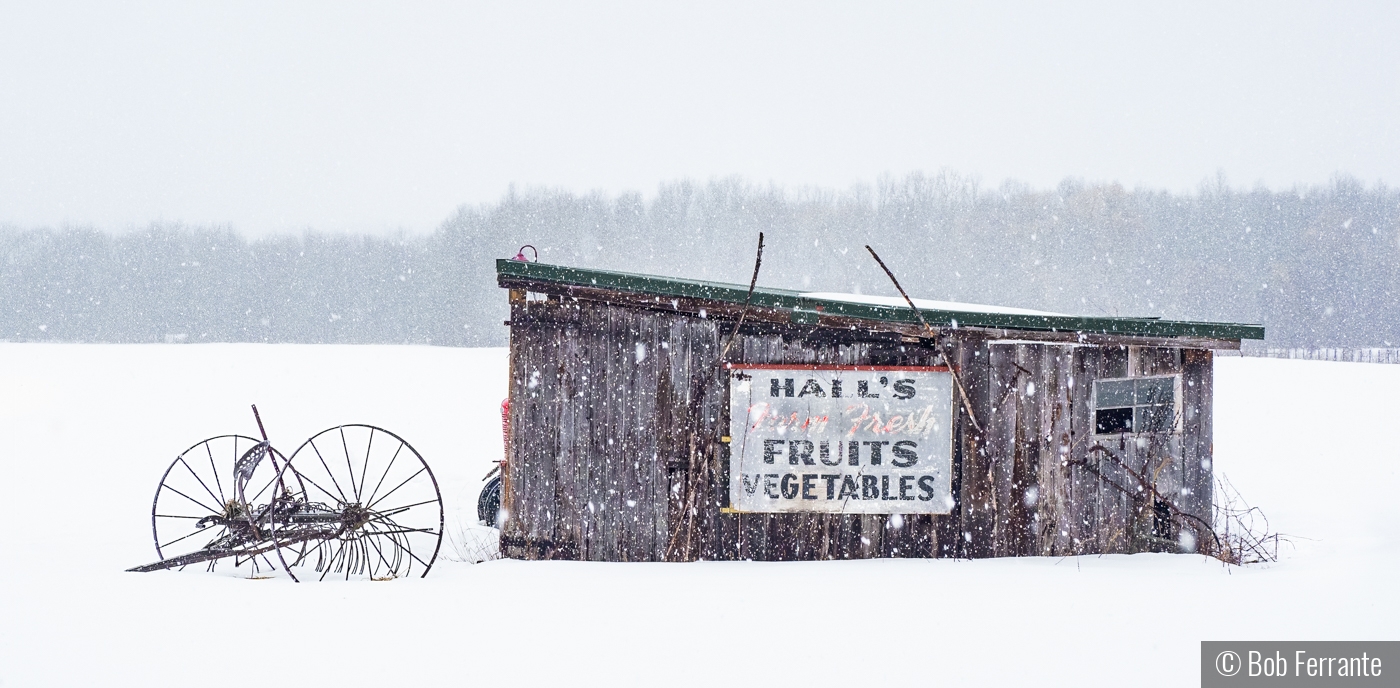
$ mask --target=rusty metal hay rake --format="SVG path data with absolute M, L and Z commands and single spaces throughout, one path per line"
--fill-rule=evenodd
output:
M 444 515 L 438 483 L 421 455 L 401 437 L 379 427 L 359 424 L 336 426 L 311 437 L 288 458 L 271 445 L 253 406 L 262 440 L 240 435 L 223 435 L 204 440 L 179 455 L 162 476 L 152 506 L 152 529 L 159 561 L 128 570 L 144 572 L 200 565 L 210 571 L 230 560 L 235 568 L 247 565 L 254 576 L 282 571 L 292 579 L 363 578 L 378 580 L 428 574 L 442 542 Z

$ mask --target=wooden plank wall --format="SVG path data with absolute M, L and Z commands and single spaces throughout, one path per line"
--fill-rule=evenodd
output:
M 1142 540 L 1151 530 L 1151 497 L 1135 494 L 1139 483 L 1101 450 L 1109 451 L 1131 470 L 1150 479 L 1159 491 L 1181 510 L 1210 522 L 1211 507 L 1211 352 L 1204 350 L 1125 346 L 1093 346 L 994 342 L 990 348 L 993 408 L 987 449 L 993 464 L 998 510 L 993 542 L 994 556 L 1053 555 L 1142 551 L 1150 546 Z M 1096 379 L 1182 374 L 1181 425 L 1178 433 L 1099 437 L 1093 434 L 1092 391 Z
M 915 516 L 727 513 L 727 447 L 717 440 L 727 432 L 727 381 L 717 367 L 719 350 L 732 325 L 681 313 L 621 307 L 562 297 L 527 302 L 522 292 L 512 292 L 511 449 L 503 500 L 509 514 L 502 532 L 503 551 L 508 557 L 627 561 L 715 559 L 801 560 L 885 557 L 989 557 L 1132 551 L 1144 517 L 1140 503 L 1081 466 L 1086 463 L 1123 486 L 1135 483 L 1095 450 L 1090 413 L 1091 382 L 1099 377 L 1183 373 L 1183 433 L 1142 444 L 1130 438 L 1107 447 L 1132 467 L 1151 471 L 1181 509 L 1209 518 L 1211 353 L 1203 350 L 992 342 L 973 330 L 946 331 L 940 342 L 957 368 L 968 399 L 955 392 L 953 513 Z M 737 340 L 727 359 L 744 363 L 937 365 L 940 358 L 933 346 L 874 338 L 869 341 L 812 330 L 748 328 Z
M 690 450 L 681 440 L 687 436 L 689 398 L 697 381 L 698 362 L 715 358 L 716 331 L 712 321 L 657 312 L 551 301 L 526 302 L 522 296 L 512 299 L 511 376 L 511 455 L 508 461 L 503 506 L 509 512 L 502 531 L 503 551 L 510 557 L 577 559 L 603 561 L 653 561 L 663 559 L 669 539 L 675 466 Z M 719 383 L 712 380 L 702 408 L 706 417 L 718 417 Z

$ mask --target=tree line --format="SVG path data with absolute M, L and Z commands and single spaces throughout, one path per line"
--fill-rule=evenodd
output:
M 581 193 L 549 189 L 510 191 L 499 202 L 462 207 L 435 231 L 424 235 L 379 236 L 316 232 L 248 240 L 232 228 L 159 225 L 117 234 L 81 227 L 0 229 L 0 338 L 15 341 L 396 343 L 483 347 L 505 344 L 506 297 L 495 285 L 494 261 L 532 243 L 545 263 L 747 283 L 758 231 L 769 237 L 761 283 L 770 287 L 892 295 L 892 289 L 862 247 L 875 245 L 914 296 L 1016 306 L 1083 315 L 1121 315 L 1263 323 L 1271 346 L 1400 346 L 1400 192 L 1339 176 L 1329 184 L 1282 191 L 1233 189 L 1221 179 L 1185 194 L 1068 180 L 1049 190 L 1009 182 L 993 188 L 955 174 L 896 176 L 845 191 L 756 185 L 737 178 L 661 185 L 654 195 Z

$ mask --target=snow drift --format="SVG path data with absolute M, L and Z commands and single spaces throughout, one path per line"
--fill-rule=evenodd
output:
M 303 584 L 183 571 L 134 575 L 122 569 L 153 559 L 148 507 L 160 473 L 177 452 L 209 435 L 255 431 L 247 405 L 257 402 L 275 443 L 292 445 L 333 424 L 366 421 L 398 432 L 421 451 L 440 479 L 450 527 L 473 523 L 476 490 L 501 449 L 498 406 L 506 387 L 505 350 L 373 346 L 0 344 L 0 685 L 242 686 L 256 680 L 299 685 L 715 685 L 831 685 L 882 682 L 958 685 L 1190 685 L 1196 683 L 1201 639 L 1400 639 L 1395 492 L 1400 486 L 1400 366 L 1235 358 L 1217 359 L 1215 466 L 1292 541 L 1277 564 L 1233 568 L 1200 556 L 1157 554 L 963 561 L 899 560 L 787 563 L 614 564 L 498 561 L 475 565 L 439 560 L 429 578 L 387 582 Z

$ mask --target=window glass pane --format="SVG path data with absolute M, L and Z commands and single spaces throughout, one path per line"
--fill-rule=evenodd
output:
M 1161 377 L 1159 378 L 1149 378 L 1137 380 L 1137 390 L 1136 403 L 1140 405 L 1168 405 L 1174 403 L 1174 377 Z
M 1144 406 L 1136 408 L 1136 417 L 1134 425 L 1137 432 L 1148 432 L 1169 431 L 1174 429 L 1175 409 L 1171 406 Z
M 1096 408 L 1124 407 L 1134 405 L 1134 399 L 1133 388 L 1134 380 L 1126 380 L 1097 381 L 1097 393 Z
M 1133 417 L 1133 408 L 1114 408 L 1112 409 L 1103 409 L 1095 411 L 1095 434 L 1112 434 L 1132 431 Z

